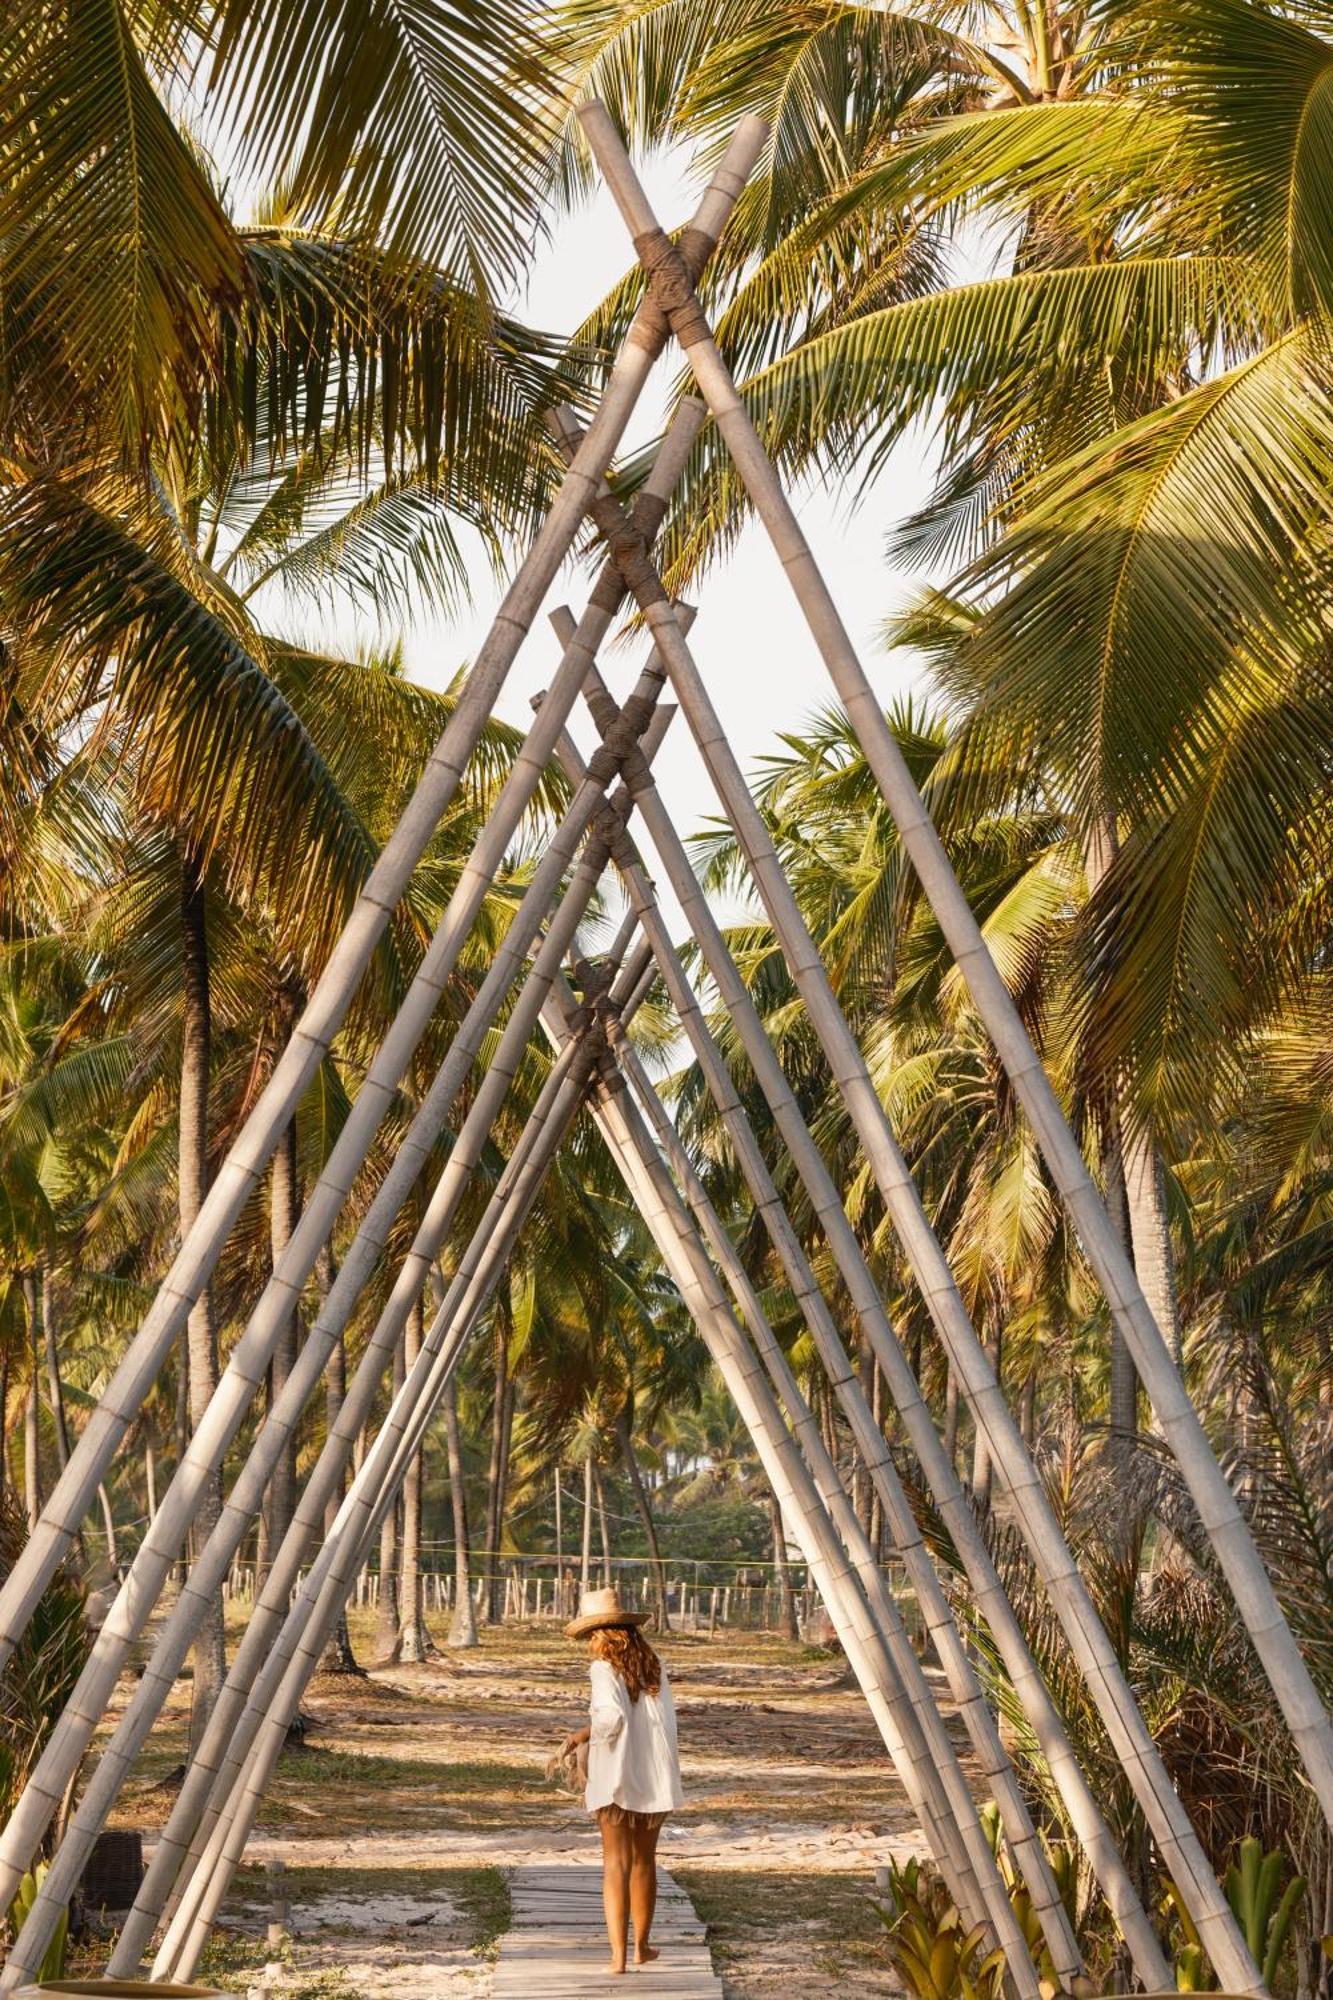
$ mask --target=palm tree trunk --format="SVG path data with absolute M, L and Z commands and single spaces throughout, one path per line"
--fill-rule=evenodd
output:
M 56 1309 L 54 1277 L 49 1260 L 43 1259 L 40 1299 L 41 1324 L 49 1398 L 59 1470 L 63 1473 L 69 1461 L 71 1447 L 59 1361 L 58 1318 Z M 98 1497 L 104 1524 L 108 1563 L 112 1573 L 116 1571 L 118 1555 L 113 1512 L 105 1482 L 98 1486 Z M 76 1539 L 81 1561 L 86 1562 L 86 1549 L 81 1531 Z
M 960 1402 L 958 1380 L 951 1364 L 947 1369 L 943 1438 L 945 1449 L 951 1464 L 956 1466 L 960 1417 Z
M 32 1273 L 25 1272 L 21 1281 L 27 1317 L 29 1356 L 29 1382 L 24 1414 L 24 1482 L 28 1533 L 34 1533 L 42 1508 L 38 1386 L 41 1363 L 41 1332 L 35 1280 Z
M 270 1171 L 270 1221 L 271 1267 L 275 1270 L 299 1219 L 299 1175 L 295 1121 L 288 1126 L 274 1153 Z M 262 1553 L 257 1584 L 260 1589 L 267 1577 L 269 1561 L 288 1531 L 294 1510 L 296 1487 L 296 1436 L 294 1431 L 283 1449 L 270 1482 L 261 1518 Z M 286 1383 L 297 1358 L 298 1312 L 295 1300 L 283 1324 L 267 1373 L 266 1400 L 270 1410 Z
M 208 1187 L 208 1102 L 211 1059 L 211 1012 L 205 893 L 201 871 L 194 857 L 181 856 L 182 1030 L 178 1196 L 181 1235 L 185 1238 L 200 1211 Z M 218 1349 L 211 1288 L 206 1285 L 190 1312 L 187 1324 L 188 1412 L 192 1428 L 201 1421 L 218 1383 Z M 201 1623 L 193 1650 L 194 1673 L 189 1748 L 197 1747 L 226 1671 L 223 1609 L 220 1599 Z M 216 1472 L 206 1483 L 191 1531 L 191 1550 L 201 1550 L 218 1524 L 222 1502 L 221 1474 Z
M 469 1531 L 463 1458 L 457 1404 L 456 1375 L 450 1378 L 444 1399 L 444 1408 L 455 1547 L 455 1598 L 448 1639 L 449 1647 L 456 1649 L 469 1649 L 476 1646 L 478 1642 L 470 1569 Z
M 405 1476 L 403 1490 L 403 1532 L 400 1571 L 400 1612 L 399 1657 L 402 1662 L 412 1664 L 425 1662 L 431 1649 L 423 1617 L 420 1557 L 422 1511 L 422 1490 L 423 1450 L 415 1453 Z M 419 1355 L 424 1334 L 424 1318 L 422 1304 L 419 1297 L 408 1315 L 404 1346 L 405 1368 L 409 1371 Z
M 591 1587 L 591 1546 L 593 1499 L 593 1479 L 591 1453 L 584 1459 L 584 1484 L 581 1559 L 581 1595 L 586 1595 Z
M 613 1581 L 611 1546 L 609 1537 L 604 1478 L 600 1463 L 594 1461 L 594 1469 L 600 1541 L 602 1550 L 602 1575 L 603 1585 L 609 1588 Z
M 990 1509 L 992 1482 L 992 1462 L 982 1429 L 978 1426 L 975 1433 L 972 1478 L 972 1496 L 978 1512 L 984 1516 Z M 1001 1326 L 997 1323 L 990 1338 L 984 1342 L 984 1350 L 998 1378 L 1002 1381 L 1003 1337 Z
M 1124 1334 L 1112 1316 L 1109 1355 L 1109 1423 L 1111 1451 L 1123 1462 L 1127 1460 L 1138 1432 L 1138 1376 Z M 1122 1106 L 1113 1102 L 1108 1109 L 1103 1150 L 1104 1197 L 1108 1215 L 1123 1248 L 1136 1263 L 1128 1199 Z M 1084 868 L 1088 896 L 1093 897 L 1115 858 L 1120 843 L 1113 816 L 1103 814 L 1094 821 L 1085 843 Z
M 506 1413 L 508 1398 L 508 1347 L 506 1322 L 502 1299 L 497 1297 L 494 1319 L 494 1371 L 490 1454 L 488 1468 L 486 1529 L 484 1559 L 484 1623 L 498 1623 L 501 1611 L 499 1559 L 503 1505 L 502 1483 L 504 1474 Z
M 1129 1457 L 1138 1434 L 1138 1375 L 1124 1335 L 1113 1321 L 1109 1357 L 1109 1426 L 1111 1451 L 1123 1461 Z M 1103 1151 L 1103 1168 L 1107 1212 L 1125 1249 L 1133 1254 L 1124 1163 L 1121 1117 L 1117 1107 L 1108 1116 L 1108 1129 Z
M 853 1508 L 863 1531 L 869 1540 L 871 1535 L 873 1502 L 873 1486 L 860 1451 L 853 1449 Z M 867 1401 L 871 1400 L 874 1360 L 864 1330 L 858 1326 L 856 1333 L 856 1365 Z
M 790 1640 L 797 1641 L 800 1635 L 796 1604 L 787 1552 L 786 1534 L 779 1502 L 775 1493 L 769 1488 L 769 1505 L 775 1578 L 778 1586 L 780 1605 L 781 1629 Z
M 331 1354 L 326 1372 L 325 1406 L 326 1432 L 331 1434 L 341 1412 L 346 1390 L 346 1331 L 341 1329 Z M 320 1664 L 321 1673 L 362 1675 L 352 1648 L 345 1604 L 340 1612 Z M 315 1268 L 320 1301 L 326 1300 L 333 1286 L 336 1273 L 331 1247 L 326 1244 L 321 1251 Z M 346 1484 L 345 1475 L 339 1481 L 325 1509 L 324 1530 L 326 1537 L 331 1534 Z
M 1134 1265 L 1140 1285 L 1177 1367 L 1181 1361 L 1181 1329 L 1176 1278 L 1167 1214 L 1165 1172 L 1160 1150 L 1149 1134 L 1142 1134 L 1126 1142 L 1124 1163 L 1128 1218 Z
M 616 1419 L 616 1430 L 624 1466 L 639 1517 L 643 1526 L 648 1547 L 659 1630 L 665 1633 L 671 1630 L 668 1608 L 665 1569 L 656 1528 L 642 1474 L 633 1445 L 633 1398 L 626 1401 Z
M 398 1519 L 401 1502 L 388 1507 L 381 1526 L 379 1561 L 379 1588 L 375 1648 L 376 1658 L 385 1661 L 396 1659 L 400 1625 L 398 1581 Z M 406 1373 L 404 1337 L 400 1337 L 395 1347 L 392 1371 L 391 1400 L 396 1398 L 404 1383 Z
M 41 1319 L 48 1386 L 58 1462 L 62 1473 L 69 1460 L 70 1446 L 62 1380 L 60 1375 L 53 1278 L 49 1263 L 44 1261 L 42 1269 L 41 1300 Z
M 189 1440 L 190 1418 L 189 1330 L 188 1323 L 177 1345 L 177 1364 L 172 1435 L 174 1454 L 173 1472 L 183 1461 Z M 188 1544 L 182 1547 L 173 1571 L 175 1581 L 178 1588 L 183 1584 L 188 1557 Z
M 878 1483 L 872 1482 L 872 1494 L 869 1538 L 877 1560 L 883 1560 L 884 1532 L 883 1506 Z M 884 1427 L 884 1378 L 877 1359 L 871 1352 L 871 1411 L 876 1429 L 882 1436 Z

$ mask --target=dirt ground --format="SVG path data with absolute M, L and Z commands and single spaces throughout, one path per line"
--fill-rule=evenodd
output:
M 545 1626 L 488 1632 L 478 1650 L 358 1679 L 322 1678 L 309 1691 L 307 1741 L 285 1755 L 201 1977 L 254 2000 L 487 2000 L 497 1941 L 509 1924 L 508 1870 L 594 1855 L 597 1835 L 578 1802 L 545 1783 L 542 1766 L 562 1733 L 580 1722 L 587 1689 L 580 1652 Z M 859 1694 L 844 1683 L 841 1662 L 769 1635 L 719 1634 L 715 1638 L 674 1635 L 663 1644 L 677 1694 L 686 1806 L 664 1829 L 661 1854 L 702 1915 L 728 2000 L 787 2000 L 815 1975 L 852 1996 L 892 1993 L 874 1901 L 874 1868 L 889 1856 L 921 1851 L 911 1816 Z M 150 1831 L 164 1819 L 172 1794 L 159 1782 L 180 1762 L 188 1719 L 188 1681 L 146 1751 L 142 1778 L 117 1818 Z M 289 1942 L 268 1948 L 271 1862 L 282 1862 Z M 369 1633 L 354 1632 L 360 1658 L 369 1656 Z

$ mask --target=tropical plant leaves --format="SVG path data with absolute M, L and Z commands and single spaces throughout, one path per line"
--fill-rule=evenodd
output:
M 537 33 L 537 16 L 503 0 L 458 0 L 448 7 L 420 0 L 210 0 L 207 86 L 231 121 L 241 160 L 264 184 L 282 180 L 291 210 L 310 226 L 335 225 L 342 235 L 374 236 L 387 246 L 436 264 L 484 292 L 516 278 L 533 236 L 545 152 L 535 97 L 547 74 Z
M 7 22 L 5 89 L 0 115 L 0 235 L 5 247 L 0 307 L 4 321 L 3 407 L 12 416 L 23 392 L 65 435 L 72 418 L 87 427 L 101 414 L 125 446 L 136 452 L 162 422 L 165 398 L 195 378 L 215 346 L 217 310 L 237 303 L 247 283 L 242 251 L 196 157 L 163 105 L 147 73 L 121 0 L 64 0 L 57 27 L 44 0 L 16 0 Z M 54 399 L 61 386 L 75 390 L 83 408 L 61 410 Z M 41 431 L 31 422 L 24 428 L 30 450 L 41 452 Z

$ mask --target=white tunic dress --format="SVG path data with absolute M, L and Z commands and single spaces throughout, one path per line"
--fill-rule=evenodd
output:
M 683 1805 L 677 1744 L 676 1716 L 668 1676 L 663 1666 L 659 1694 L 643 1691 L 634 1702 L 624 1681 L 606 1660 L 591 1661 L 590 1734 L 585 1802 L 590 1813 L 612 1803 L 632 1812 L 665 1813 Z

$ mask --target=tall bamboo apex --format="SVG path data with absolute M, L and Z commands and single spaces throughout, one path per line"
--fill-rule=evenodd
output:
M 588 105 L 578 115 L 638 250 L 666 248 L 654 267 L 685 283 L 675 290 L 669 316 L 743 483 L 768 533 L 952 955 L 1028 1119 L 1110 1307 L 1124 1334 L 1165 1438 L 1172 1449 L 1326 1816 L 1333 1820 L 1333 1729 L 1249 1531 L 1175 1365 L 1168 1342 L 1108 1218 L 1079 1148 L 940 840 L 777 476 L 678 260 L 673 258 L 613 125 L 602 106 Z M 1214 1967 L 1228 1985 L 1250 1960 L 1225 1901 L 1218 1899 L 1209 1918 L 1227 1964 Z
M 754 1073 L 811 1202 L 861 1323 L 867 1332 L 927 1481 L 966 1568 L 971 1588 L 992 1632 L 1023 1710 L 1032 1724 L 1053 1777 L 1147 1990 L 1160 1992 L 1170 1985 L 1170 1974 L 1132 1878 L 1105 1823 L 999 1579 L 954 1467 L 883 1307 L 879 1292 L 821 1155 L 812 1138 L 665 805 L 648 775 L 638 774 L 635 783 L 635 806 L 644 817 L 661 865 L 681 905 L 724 1008 L 735 1025 Z M 596 674 L 589 677 L 594 698 L 610 699 Z
M 852 1121 L 875 1180 L 973 1412 L 1014 1499 L 1015 1511 L 1127 1774 L 1220 1977 L 1238 1991 L 1261 1990 L 1258 1972 L 1135 1702 L 1123 1670 L 1070 1554 L 1046 1494 L 967 1315 L 949 1267 L 883 1111 L 859 1047 L 846 1024 L 769 835 L 724 733 L 690 649 L 660 589 L 638 588 L 634 591 L 724 811 L 730 821 Z
M 347 1013 L 364 972 L 411 875 L 459 785 L 514 658 L 578 531 L 589 498 L 611 458 L 666 338 L 667 328 L 656 303 L 644 301 L 612 371 L 575 465 L 571 465 L 480 649 L 450 721 L 433 751 L 416 791 L 382 850 L 273 1073 L 221 1167 L 141 1327 L 110 1382 L 20 1559 L 0 1589 L 0 1668 L 4 1664 L 86 1512 L 97 1487 L 207 1283 L 229 1233 Z M 766 130 L 760 120 L 743 121 L 702 196 L 689 231 L 692 267 L 705 264 L 762 149 Z

